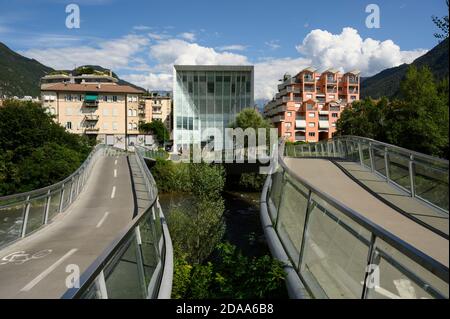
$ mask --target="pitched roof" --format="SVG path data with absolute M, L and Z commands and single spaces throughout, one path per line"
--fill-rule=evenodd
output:
M 59 83 L 54 85 L 46 87 L 41 89 L 43 91 L 53 91 L 76 92 L 87 92 L 110 93 L 129 93 L 140 94 L 145 92 L 132 87 L 127 85 L 104 84 L 98 85 L 100 84 L 71 84 Z
M 313 73 L 317 71 L 316 69 L 310 66 L 310 67 L 303 69 L 300 73 L 304 71 L 306 71 L 313 72 Z
M 348 74 L 352 74 L 356 75 L 360 74 L 360 71 L 358 70 L 353 70 L 345 73 Z

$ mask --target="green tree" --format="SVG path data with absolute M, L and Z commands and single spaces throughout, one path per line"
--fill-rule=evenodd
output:
M 432 20 L 441 33 L 436 33 L 435 32 L 434 37 L 438 39 L 440 42 L 448 38 L 449 34 L 449 18 L 448 14 L 447 15 L 440 18 L 436 16 L 432 15 Z M 447 12 L 448 12 L 449 4 L 449 0 L 446 0 L 447 8 Z
M 403 81 L 401 82 L 399 98 L 390 102 L 385 98 L 378 101 L 368 99 L 355 102 L 348 108 L 343 111 L 337 123 L 337 135 L 354 135 L 367 137 L 431 155 L 448 158 L 448 121 L 449 117 L 448 96 L 448 78 L 437 84 L 429 68 L 425 67 L 418 69 L 414 66 L 410 66 Z
M 402 81 L 400 89 L 400 100 L 396 100 L 390 103 L 386 111 L 387 122 L 386 141 L 390 143 L 421 152 L 437 156 L 445 156 L 446 149 L 448 149 L 448 114 L 449 110 L 448 105 L 448 95 L 444 96 L 440 94 L 431 72 L 426 66 L 420 69 L 411 66 L 408 71 L 404 81 Z
M 235 120 L 230 126 L 232 128 L 241 128 L 244 130 L 248 128 L 253 128 L 256 132 L 256 141 L 258 141 L 258 129 L 262 128 L 265 129 L 266 139 L 266 144 L 270 149 L 270 129 L 273 127 L 269 121 L 263 118 L 261 114 L 253 108 L 246 108 L 240 112 L 237 116 Z M 242 173 L 239 182 L 239 186 L 245 189 L 250 190 L 261 190 L 265 180 L 265 176 L 255 173 Z M 247 142 L 245 142 L 245 146 L 248 146 Z
M 267 255 L 259 257 L 248 257 L 243 255 L 235 246 L 228 243 L 222 243 L 216 246 L 216 255 L 213 262 L 208 262 L 204 264 L 196 264 L 192 265 L 182 256 L 176 259 L 175 263 L 173 287 L 173 298 L 196 299 L 230 298 L 235 299 L 278 298 L 286 298 L 286 291 L 284 285 L 284 271 L 280 262 Z
M 188 261 L 195 264 L 202 263 L 209 256 L 223 236 L 224 230 L 223 211 L 224 213 L 224 202 L 221 196 L 224 185 L 224 169 L 220 166 L 201 163 L 197 164 L 189 164 L 188 169 L 188 182 L 186 186 L 190 188 L 189 192 L 193 195 L 193 201 L 191 207 L 182 209 L 175 209 L 169 212 L 168 222 L 171 235 L 173 239 L 174 248 L 176 255 L 185 254 Z
M 230 124 L 230 128 L 241 128 L 244 130 L 248 128 L 252 128 L 256 130 L 256 133 L 258 133 L 258 128 L 262 128 L 266 129 L 266 137 L 270 137 L 269 129 L 273 127 L 268 120 L 263 118 L 261 114 L 254 108 L 246 108 L 239 113 L 236 117 L 235 121 Z
M 38 188 L 47 186 L 65 178 L 73 172 L 84 160 L 92 148 L 87 138 L 66 132 L 64 128 L 55 122 L 51 115 L 46 113 L 39 103 L 27 102 L 12 100 L 6 100 L 0 110 L 0 195 L 4 195 L 32 190 Z
M 161 120 L 153 120 L 152 122 L 146 123 L 142 123 L 139 125 L 139 129 L 142 133 L 155 135 L 157 140 L 160 145 L 162 145 L 167 141 L 171 138 L 170 137 L 169 132 L 164 124 Z

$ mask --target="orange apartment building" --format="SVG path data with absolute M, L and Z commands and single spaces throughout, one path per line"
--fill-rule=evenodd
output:
M 344 108 L 360 98 L 360 80 L 359 71 L 353 71 L 343 74 L 336 70 L 329 69 L 321 73 L 310 67 L 303 70 L 293 77 L 287 74 L 284 76 L 283 83 L 278 86 L 278 92 L 272 101 L 266 104 L 264 108 L 264 116 L 270 120 L 274 126 L 278 128 L 278 134 L 285 137 L 290 141 L 315 142 L 326 139 L 331 138 L 336 130 L 336 122 Z

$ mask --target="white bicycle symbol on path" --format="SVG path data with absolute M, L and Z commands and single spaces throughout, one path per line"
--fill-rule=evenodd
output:
M 52 253 L 52 249 L 45 249 L 47 250 L 42 250 L 32 254 L 28 253 L 24 251 L 19 251 L 11 253 L 3 257 L 0 261 L 0 265 L 3 265 L 7 264 L 12 263 L 16 265 L 20 265 L 30 260 L 36 259 L 40 259 L 45 257 Z

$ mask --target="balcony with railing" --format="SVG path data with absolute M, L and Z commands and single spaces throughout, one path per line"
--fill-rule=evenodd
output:
M 315 82 L 315 78 L 312 76 L 304 75 L 303 78 L 303 82 L 307 83 L 311 83 Z
M 93 125 L 90 125 L 85 127 L 85 134 L 96 134 L 99 132 L 100 128 Z
M 297 93 L 297 94 L 301 92 L 300 88 L 292 86 L 288 86 L 286 89 L 287 92 L 292 93 Z
M 304 87 L 304 91 L 307 92 L 314 92 L 316 91 L 315 86 L 313 86 L 305 85 Z
M 84 116 L 85 121 L 98 121 L 99 119 L 99 115 L 95 114 L 85 114 L 85 118 Z
M 83 102 L 84 106 L 89 107 L 98 107 L 99 102 L 97 94 L 86 94 Z

